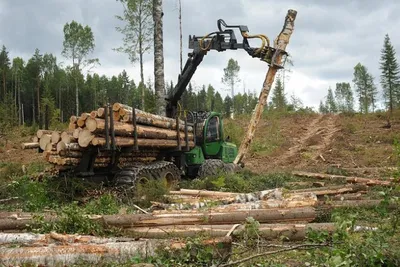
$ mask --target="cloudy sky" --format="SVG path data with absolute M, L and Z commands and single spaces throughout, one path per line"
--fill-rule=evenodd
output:
M 288 9 L 294 9 L 298 11 L 294 32 L 287 50 L 292 56 L 294 64 L 286 90 L 288 95 L 294 94 L 302 99 L 303 104 L 316 107 L 327 92 L 328 86 L 335 87 L 336 82 L 351 82 L 354 66 L 359 62 L 365 64 L 374 77 L 379 89 L 379 59 L 384 36 L 388 33 L 396 50 L 400 52 L 400 35 L 398 34 L 400 26 L 400 6 L 396 0 L 337 0 L 333 1 L 305 0 L 282 0 L 278 1 L 266 0 L 182 0 L 183 33 L 184 41 L 184 62 L 188 51 L 187 46 L 188 35 L 203 35 L 216 30 L 216 20 L 222 18 L 229 24 L 243 24 L 248 26 L 251 33 L 263 33 L 273 40 L 280 31 Z M 120 24 L 114 16 L 122 12 L 122 5 L 115 0 L 0 0 L 0 45 L 5 45 L 10 52 L 11 57 L 19 56 L 28 59 L 38 47 L 42 53 L 54 53 L 60 61 L 65 61 L 61 55 L 63 36 L 62 28 L 65 23 L 74 20 L 91 27 L 94 33 L 96 46 L 93 56 L 99 58 L 101 64 L 96 71 L 101 74 L 116 75 L 125 69 L 133 79 L 139 80 L 139 66 L 131 64 L 125 55 L 112 50 L 122 44 L 122 35 L 114 29 Z M 241 68 L 240 74 L 241 84 L 237 90 L 243 92 L 243 87 L 252 92 L 259 93 L 267 68 L 267 64 L 250 57 L 243 51 L 228 51 L 221 53 L 212 50 L 205 58 L 195 75 L 193 81 L 196 86 L 210 83 L 223 95 L 227 94 L 226 86 L 221 83 L 224 68 L 230 58 L 237 59 Z M 179 32 L 177 0 L 164 0 L 164 36 L 165 74 L 167 80 L 176 81 L 179 70 Z M 145 79 L 153 79 L 153 58 L 149 53 L 145 58 Z

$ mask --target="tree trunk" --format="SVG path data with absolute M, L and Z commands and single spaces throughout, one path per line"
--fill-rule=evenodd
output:
M 53 131 L 49 130 L 38 130 L 36 136 L 37 134 L 37 136 L 39 139 L 42 138 L 43 135 L 48 134 L 46 135 L 51 135 Z
M 233 224 L 240 223 L 244 223 L 248 217 L 252 217 L 257 221 L 261 223 L 273 223 L 296 222 L 310 222 L 316 219 L 316 213 L 314 208 L 308 207 L 303 208 L 281 209 L 246 210 L 248 211 L 234 211 L 221 213 L 205 212 L 192 213 L 188 214 L 183 213 L 169 214 L 160 214 L 156 215 L 146 214 L 122 215 L 102 215 L 105 225 L 125 228 L 128 227 L 144 227 L 170 225 L 190 225 L 194 224 L 198 225 L 211 224 L 225 224 L 229 223 Z
M 55 144 L 59 142 L 61 138 L 61 133 L 58 131 L 53 131 L 51 135 L 51 143 Z
M 79 134 L 83 129 L 81 127 L 76 128 L 73 132 L 73 136 L 76 140 L 77 139 L 79 138 Z
M 24 149 L 31 149 L 38 148 L 40 147 L 38 142 L 34 142 L 30 143 L 22 143 L 21 148 Z
M 98 108 L 97 113 L 97 118 L 105 118 L 105 112 L 104 108 Z
M 231 224 L 224 224 L 222 225 L 181 225 L 153 227 L 141 227 L 129 228 L 125 230 L 126 235 L 138 238 L 163 239 L 174 238 L 186 238 L 202 236 L 203 235 L 212 238 L 226 236 L 233 228 L 232 237 L 241 237 L 246 230 L 244 225 L 241 225 L 236 228 Z M 308 224 L 260 224 L 258 227 L 258 233 L 260 237 L 266 240 L 271 240 L 300 241 L 306 238 L 307 231 L 313 230 L 316 231 L 325 231 L 332 232 L 336 229 L 333 223 L 312 223 Z
M 278 69 L 275 65 L 271 65 L 267 73 L 259 98 L 259 100 L 256 106 L 255 111 L 252 116 L 248 127 L 247 132 L 240 146 L 238 154 L 234 162 L 235 164 L 239 164 L 247 153 L 248 150 L 254 137 L 255 130 L 258 125 L 271 88 L 274 81 L 275 75 Z M 294 29 L 294 23 L 297 13 L 295 10 L 288 10 L 283 29 L 276 39 L 276 48 L 280 50 L 285 51 L 292 33 Z M 276 57 L 276 64 L 280 65 L 282 61 L 282 55 L 280 52 Z
M 140 138 L 165 139 L 171 139 L 169 140 L 177 139 L 177 132 L 173 130 L 165 129 L 150 126 L 138 125 L 136 127 L 137 132 L 137 136 Z M 134 127 L 132 124 L 119 122 L 115 121 L 114 124 L 114 130 L 116 135 L 123 136 L 133 136 L 134 132 Z M 90 132 L 95 133 L 104 133 L 105 129 L 105 120 L 101 119 L 96 119 L 88 118 L 86 121 L 86 127 Z M 193 133 L 188 133 L 189 140 L 193 140 Z M 181 133 L 181 140 L 184 140 L 185 133 Z
M 70 151 L 80 151 L 84 149 L 80 147 L 78 143 L 74 143 L 66 144 L 62 141 L 58 143 L 57 144 L 56 150 L 59 155 L 62 156 L 66 155 Z
M 84 263 L 90 266 L 100 266 L 108 263 L 113 264 L 122 265 L 129 261 L 133 258 L 138 256 L 142 258 L 153 257 L 160 253 L 159 248 L 163 248 L 163 251 L 169 251 L 174 254 L 181 253 L 185 257 L 190 249 L 190 244 L 180 240 L 133 240 L 130 238 L 102 238 L 90 236 L 65 235 L 53 232 L 45 235 L 26 234 L 4 234 L 0 235 L 0 242 L 4 240 L 1 244 L 11 244 L 14 246 L 0 246 L 0 263 L 5 266 L 25 266 L 25 264 L 39 266 L 72 266 Z M 200 242 L 198 250 L 211 251 L 214 259 L 228 258 L 232 250 L 232 237 L 223 237 L 221 238 L 207 239 Z
M 98 111 L 96 110 L 97 111 L 93 111 L 90 113 L 90 117 L 93 118 L 97 118 Z
M 157 107 L 159 115 L 165 115 L 165 90 L 164 67 L 163 44 L 163 13 L 162 0 L 153 0 L 153 9 L 154 31 L 154 74 L 155 82 L 154 86 L 157 97 Z
M 79 116 L 79 93 L 78 84 L 77 77 L 75 77 L 76 94 L 75 96 L 77 98 L 75 99 L 76 101 L 76 116 Z
M 78 127 L 79 127 L 83 128 L 85 125 L 86 118 L 79 117 L 76 123 Z
M 334 175 L 317 173 L 313 173 L 296 171 L 297 172 L 292 172 L 293 175 L 301 177 L 314 178 L 320 179 L 337 180 L 342 180 L 349 183 L 359 183 L 369 185 L 374 185 L 389 186 L 393 185 L 391 181 L 387 181 L 372 179 L 357 177 L 351 177 L 338 175 Z
M 180 41 L 180 73 L 182 73 L 183 67 L 183 60 L 182 56 L 183 52 L 182 29 L 182 7 L 181 0 L 179 0 L 179 23 Z
M 66 144 L 73 143 L 71 142 L 76 142 L 76 139 L 78 138 L 74 138 L 71 133 L 66 132 L 62 132 L 61 137 L 61 141 L 62 141 Z
M 88 147 L 91 142 L 95 136 L 88 130 L 83 130 L 79 133 L 78 142 L 79 146 L 84 147 Z
M 176 129 L 176 121 L 175 119 L 157 115 L 143 111 L 139 109 L 135 109 L 137 123 L 160 127 L 161 128 L 172 129 Z M 113 106 L 113 111 L 119 111 L 119 114 L 123 117 L 122 122 L 132 122 L 132 115 L 133 111 L 132 107 L 119 103 L 115 103 Z M 185 125 L 184 121 L 180 120 L 179 122 L 181 131 L 184 131 Z M 192 133 L 193 129 L 191 126 L 188 126 L 188 131 Z
M 141 147 L 167 148 L 173 148 L 178 146 L 176 145 L 178 145 L 176 140 L 154 139 L 142 139 L 138 138 L 138 146 Z M 116 142 L 116 146 L 122 147 L 126 147 L 133 146 L 134 144 L 134 140 L 133 138 L 123 137 L 117 137 L 115 138 Z M 102 137 L 94 137 L 91 142 L 93 146 L 104 146 L 106 143 L 106 139 Z M 195 145 L 193 141 L 189 141 L 189 146 L 191 149 Z M 182 146 L 186 145 L 185 141 L 181 141 Z
M 46 146 L 51 143 L 51 135 L 49 134 L 45 134 L 41 136 L 39 143 L 40 147 L 42 150 L 46 150 Z

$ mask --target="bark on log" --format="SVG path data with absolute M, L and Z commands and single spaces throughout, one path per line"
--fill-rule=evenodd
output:
M 304 172 L 296 171 L 291 173 L 293 174 L 293 175 L 301 177 L 332 180 L 342 180 L 349 183 L 359 183 L 369 185 L 373 185 L 390 186 L 392 185 L 391 181 L 386 181 L 374 179 L 365 178 L 357 177 L 353 177 L 338 175 L 332 175 L 328 174 L 316 173 Z
M 353 200 L 361 200 L 363 199 L 363 195 L 367 193 L 366 191 L 362 191 L 357 193 L 344 194 L 340 194 L 332 196 L 323 196 L 320 198 L 319 199 L 323 201 L 334 201 Z
M 62 156 L 66 154 L 67 152 L 72 150 L 73 151 L 78 151 L 83 150 L 79 145 L 78 143 L 74 143 L 66 144 L 62 141 L 58 143 L 56 149 L 57 153 Z
M 203 235 L 213 238 L 226 236 L 233 227 L 235 225 L 227 224 L 225 225 L 180 225 L 153 227 L 141 227 L 129 228 L 125 230 L 126 235 L 138 238 L 167 239 L 168 238 L 182 238 L 195 237 Z M 307 230 L 334 232 L 336 226 L 332 223 L 311 223 L 309 224 L 260 224 L 258 228 L 258 233 L 261 238 L 268 240 L 281 240 L 300 241 L 306 238 Z M 245 225 L 240 225 L 230 234 L 234 237 L 239 237 L 245 232 Z
M 226 198 L 235 197 L 240 194 L 239 193 L 223 192 L 216 191 L 200 190 L 185 189 L 181 189 L 178 191 L 170 191 L 169 193 L 172 195 L 184 195 L 200 197 L 223 198 Z
M 177 141 L 175 140 L 152 139 L 151 139 L 137 139 L 138 145 L 140 147 L 166 148 L 172 148 L 177 147 Z M 124 137 L 115 137 L 116 145 L 116 146 L 121 147 L 126 147 L 133 146 L 134 144 L 134 138 Z M 102 137 L 94 137 L 91 142 L 93 146 L 104 146 L 106 143 L 106 139 Z M 189 147 L 191 148 L 195 146 L 194 142 L 193 141 L 189 141 Z M 185 141 L 181 141 L 182 146 L 183 146 L 187 145 Z
M 31 149 L 38 148 L 40 147 L 38 142 L 34 142 L 30 143 L 22 143 L 21 146 L 22 149 Z
M 252 116 L 245 136 L 240 146 L 237 156 L 234 161 L 235 164 L 239 164 L 247 153 L 248 150 L 254 137 L 255 130 L 258 125 L 263 111 L 276 74 L 279 68 L 278 65 L 282 64 L 282 59 L 283 53 L 278 53 L 275 58 L 274 54 L 275 63 L 271 64 L 269 68 L 264 82 L 263 87 L 260 93 L 259 100 L 255 108 L 255 110 Z M 297 11 L 293 10 L 288 10 L 287 16 L 286 16 L 283 28 L 281 32 L 276 39 L 274 47 L 278 50 L 285 51 L 288 44 L 291 36 L 294 30 L 294 22 L 296 18 Z
M 44 150 L 46 149 L 47 144 L 51 143 L 51 135 L 49 134 L 43 134 L 40 139 L 39 144 L 41 149 Z
M 73 143 L 71 142 L 76 142 L 76 138 L 73 137 L 71 133 L 65 132 L 64 131 L 61 135 L 61 141 L 65 143 L 66 144 Z
M 165 139 L 169 139 L 176 140 L 177 138 L 177 132 L 173 130 L 165 129 L 161 129 L 156 127 L 140 125 L 137 125 L 136 130 L 137 128 L 137 134 L 139 138 Z M 114 130 L 116 135 L 123 136 L 132 136 L 134 132 L 134 127 L 132 124 L 114 121 Z M 105 120 L 99 119 L 95 119 L 89 118 L 86 122 L 86 126 L 89 131 L 95 133 L 104 133 L 105 129 Z M 193 140 L 193 134 L 189 132 L 188 136 L 189 140 Z M 182 139 L 180 140 L 184 140 L 184 133 L 181 133 Z
M 58 143 L 60 141 L 61 137 L 61 133 L 58 131 L 53 131 L 51 135 L 51 143 L 54 144 Z
M 187 256 L 186 251 L 188 251 L 187 244 L 179 240 L 134 240 L 127 238 L 100 238 L 89 236 L 65 235 L 54 233 L 48 235 L 36 235 L 22 234 L 16 239 L 28 241 L 28 246 L 10 247 L 4 246 L 0 248 L 0 264 L 6 266 L 34 265 L 43 266 L 67 266 L 85 263 L 91 265 L 103 265 L 108 262 L 115 264 L 124 264 L 134 257 L 140 257 L 144 258 L 154 256 L 158 253 L 160 248 L 171 253 L 183 253 Z M 213 251 L 213 258 L 226 258 L 230 255 L 232 247 L 232 237 L 223 237 L 202 241 L 200 249 L 207 249 Z
M 320 201 L 319 204 L 320 206 L 332 208 L 343 208 L 341 207 L 350 208 L 371 208 L 378 207 L 382 202 L 382 200 L 345 200 L 341 201 Z M 398 206 L 393 202 L 392 202 L 388 204 L 389 208 L 397 208 Z
M 78 142 L 79 146 L 84 147 L 88 147 L 91 142 L 95 136 L 88 130 L 83 130 L 79 133 Z
M 368 190 L 367 189 L 369 188 L 364 184 L 350 184 L 352 185 L 340 186 L 335 186 L 325 187 L 313 188 L 294 190 L 293 190 L 289 192 L 296 193 L 301 193 L 310 192 L 318 196 L 330 195 L 334 195 L 347 193 L 351 193 Z
M 80 160 L 81 159 L 73 158 L 65 158 L 57 156 L 50 155 L 48 159 L 48 162 L 53 164 L 60 165 L 67 165 L 71 166 L 79 164 Z
M 132 107 L 129 106 L 121 103 L 114 103 L 112 107 L 112 110 L 116 112 L 120 110 L 121 108 L 128 109 L 132 110 Z
M 52 133 L 52 131 L 50 130 L 38 130 L 37 132 L 37 136 L 39 139 L 43 137 L 42 136 L 46 134 L 47 135 L 51 135 Z
M 70 123 L 76 123 L 78 119 L 76 115 L 75 117 L 74 115 L 70 117 Z
M 316 219 L 316 213 L 314 208 L 310 207 L 303 207 L 305 208 L 281 209 L 249 210 L 245 211 L 238 211 L 218 213 L 208 212 L 202 212 L 186 214 L 185 213 L 167 214 L 160 214 L 156 215 L 146 214 L 116 215 L 104 215 L 103 220 L 106 226 L 107 225 L 118 227 L 141 227 L 170 225 L 207 224 L 225 224 L 229 223 L 233 224 L 240 223 L 244 223 L 248 217 L 252 217 L 257 221 L 261 223 L 273 223 L 296 222 L 310 222 Z
M 142 124 L 159 127 L 161 128 L 170 129 L 176 130 L 176 120 L 174 119 L 169 118 L 156 115 L 148 113 L 145 112 L 137 109 L 135 109 L 137 123 Z M 120 114 L 121 114 L 121 110 L 125 110 L 122 113 L 123 113 L 121 121 L 123 122 L 132 123 L 132 110 L 128 111 L 124 109 L 120 109 Z M 185 122 L 181 120 L 179 122 L 179 129 L 182 131 L 186 130 L 185 129 Z M 193 128 L 190 126 L 188 126 L 188 132 L 193 132 Z

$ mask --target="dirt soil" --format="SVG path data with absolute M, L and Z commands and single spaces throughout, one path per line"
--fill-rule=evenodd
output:
M 400 113 L 391 120 L 391 128 L 384 128 L 387 122 L 385 116 L 381 114 L 359 115 L 361 114 L 347 115 L 292 114 L 269 118 L 267 115 L 261 121 L 257 130 L 252 150 L 244 159 L 245 167 L 257 173 L 298 170 L 365 176 L 391 176 L 397 165 L 398 160 L 394 153 L 394 148 L 393 144 L 395 140 L 400 140 Z M 22 150 L 19 145 L 23 142 L 30 142 L 31 136 L 26 134 L 22 137 L 16 132 L 12 134 L 0 136 L 0 163 L 15 162 L 22 164 L 28 164 L 36 162 L 44 162 L 44 160 L 36 150 Z M 246 129 L 247 119 L 238 119 L 233 122 L 243 129 Z
M 373 176 L 378 174 L 382 175 L 382 170 L 390 175 L 396 165 L 396 159 L 393 148 L 394 141 L 400 137 L 400 122 L 396 119 L 391 121 L 391 128 L 385 128 L 386 121 L 384 116 L 376 115 L 354 115 L 297 115 L 289 116 L 279 119 L 278 132 L 271 131 L 272 122 L 268 123 L 268 118 L 264 119 L 257 130 L 256 139 L 264 138 L 269 134 L 279 134 L 283 140 L 281 145 L 265 155 L 262 150 L 251 154 L 245 159 L 246 167 L 258 173 L 295 170 L 326 172 L 335 169 L 341 170 L 351 175 Z

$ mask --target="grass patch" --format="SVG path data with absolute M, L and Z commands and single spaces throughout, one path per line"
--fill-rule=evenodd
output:
M 297 179 L 291 175 L 286 173 L 282 173 L 261 175 L 257 175 L 245 170 L 239 173 L 230 175 L 222 174 L 211 177 L 207 177 L 203 179 L 195 179 L 191 181 L 181 181 L 181 188 L 187 188 L 203 190 L 210 190 L 230 192 L 236 192 L 243 193 L 252 192 L 274 188 L 283 187 L 289 182 L 296 181 Z

